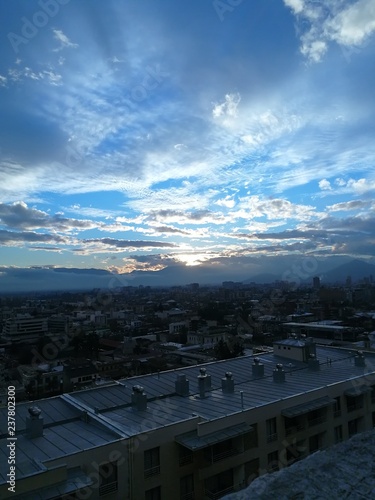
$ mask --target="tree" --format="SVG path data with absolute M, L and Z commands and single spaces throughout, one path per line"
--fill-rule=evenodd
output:
M 220 339 L 218 343 L 216 344 L 214 349 L 215 357 L 219 360 L 227 359 L 232 358 L 232 356 L 227 343 Z

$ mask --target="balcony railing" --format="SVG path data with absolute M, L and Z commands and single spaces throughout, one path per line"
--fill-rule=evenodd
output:
M 235 455 L 239 454 L 239 451 L 236 449 L 235 448 L 231 448 L 220 453 L 213 454 L 211 458 L 212 463 L 216 463 L 217 462 L 225 459 Z
M 347 410 L 348 412 L 352 412 L 356 410 L 364 408 L 363 407 L 363 403 L 361 402 L 356 402 L 358 403 L 354 403 L 347 406 Z
M 274 433 L 267 436 L 267 443 L 268 443 L 272 442 L 277 441 L 278 435 L 277 437 L 277 433 Z
M 322 423 L 326 421 L 326 417 L 325 416 L 321 416 L 310 420 L 308 420 L 308 423 L 309 427 L 310 427 L 321 424 Z
M 189 464 L 191 464 L 193 461 L 193 454 L 187 454 L 189 455 L 180 456 L 179 461 L 179 465 L 182 466 Z
M 234 492 L 235 489 L 233 485 L 221 490 L 217 490 L 213 491 L 208 489 L 205 489 L 205 496 L 211 500 L 217 500 L 226 495 L 230 493 Z
M 160 465 L 158 465 L 144 470 L 144 477 L 147 478 L 156 475 L 160 474 Z
M 298 425 L 290 427 L 286 427 L 285 430 L 285 434 L 288 435 L 292 434 L 305 429 L 305 426 L 302 424 L 298 424 Z
M 188 492 L 190 493 L 181 494 L 180 499 L 181 500 L 193 500 L 195 499 L 195 495 L 194 492 Z
M 99 489 L 99 496 L 103 496 L 113 492 L 117 491 L 118 487 L 118 485 L 117 481 L 113 481 L 115 482 L 108 483 L 100 486 Z

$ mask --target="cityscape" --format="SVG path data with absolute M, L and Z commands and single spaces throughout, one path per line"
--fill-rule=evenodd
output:
M 375 0 L 158 0 L 14 0 L 0 3 L 0 403 L 0 498 L 22 500 L 265 500 L 367 499 L 375 496 L 375 482 L 371 464 L 375 458 L 375 142 Z
M 172 287 L 132 286 L 74 292 L 41 292 L 1 296 L 1 371 L 0 410 L 4 421 L 9 387 L 14 391 L 18 416 L 16 430 L 19 460 L 18 483 L 22 498 L 126 498 L 176 498 L 176 490 L 182 499 L 201 498 L 217 499 L 252 484 L 256 478 L 293 466 L 318 450 L 324 450 L 371 429 L 375 424 L 375 284 L 371 275 L 355 281 L 348 275 L 343 284 L 322 284 L 319 276 L 313 276 L 309 284 L 281 281 L 262 285 L 227 281 L 218 286 L 195 283 Z M 34 454 L 49 457 L 47 469 L 52 473 L 42 477 L 45 465 L 23 470 Z M 12 497 L 4 474 L 0 489 L 2 498 Z M 60 444 L 54 451 L 49 449 L 57 438 Z M 79 435 L 82 440 L 82 448 L 76 444 Z

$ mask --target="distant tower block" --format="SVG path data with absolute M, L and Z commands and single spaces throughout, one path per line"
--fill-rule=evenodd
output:
M 320 287 L 320 278 L 318 276 L 314 276 L 316 277 L 313 277 L 313 288 L 315 289 L 319 289 Z

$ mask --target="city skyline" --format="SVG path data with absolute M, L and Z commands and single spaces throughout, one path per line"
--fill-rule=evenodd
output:
M 34 268 L 93 268 L 126 275 L 134 271 L 157 271 L 180 266 L 210 268 L 224 277 L 268 273 L 268 262 L 277 270 L 276 257 L 280 257 L 280 280 L 292 263 L 307 259 L 315 263 L 330 259 L 337 265 L 359 258 L 374 264 L 374 98 L 375 0 L 317 2 L 308 0 L 244 1 L 239 0 L 175 2 L 109 2 L 62 0 L 17 1 L 1 3 L 0 100 L 3 118 L 0 128 L 0 278 L 9 279 L 16 268 L 32 274 Z M 320 275 L 321 268 L 310 266 L 312 274 Z

